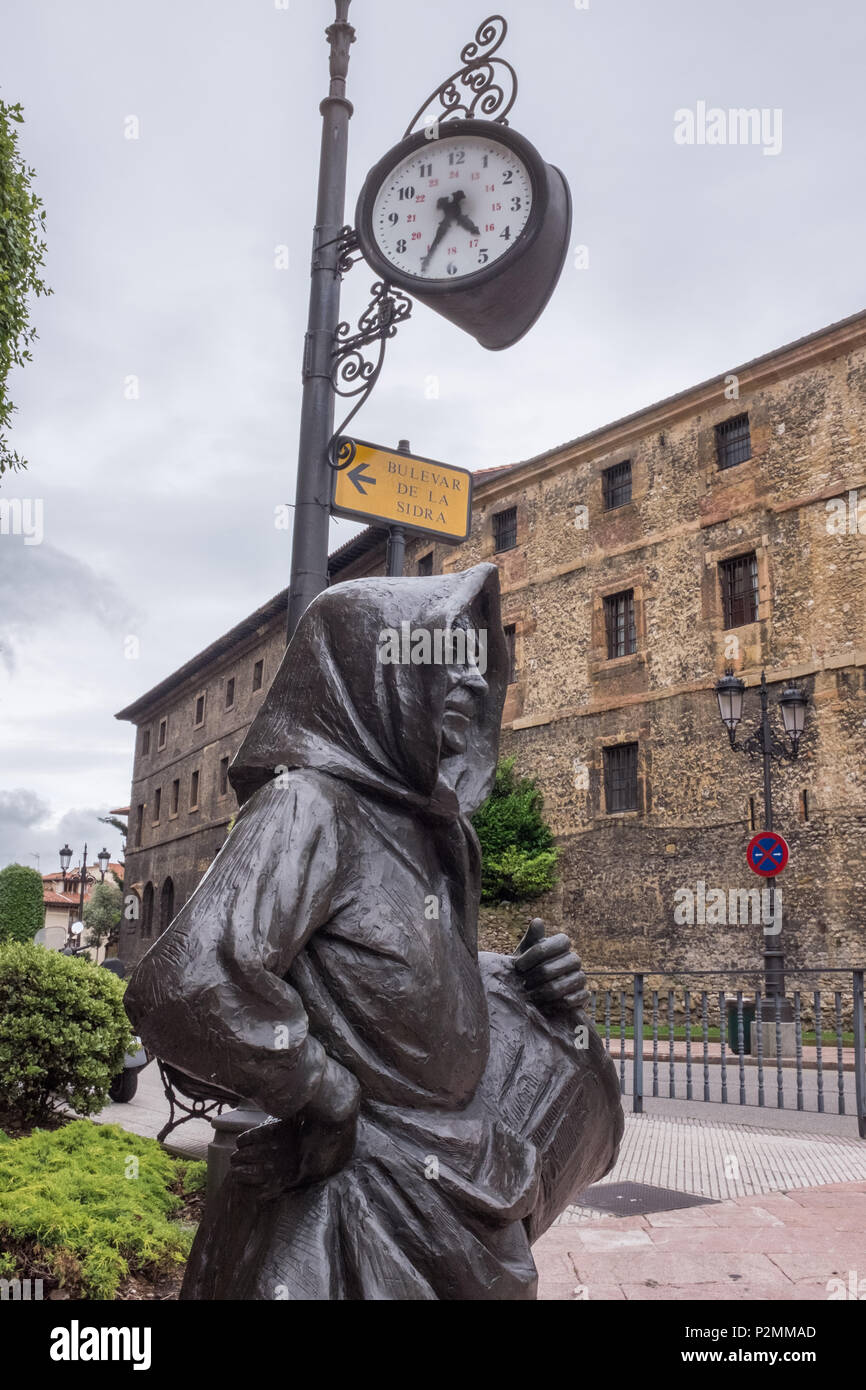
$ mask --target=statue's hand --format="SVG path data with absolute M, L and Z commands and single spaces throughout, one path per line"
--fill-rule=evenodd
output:
M 589 1000 L 585 974 L 582 970 L 580 958 L 573 952 L 569 938 L 561 933 L 548 938 L 544 937 L 544 922 L 536 917 L 531 923 L 515 954 L 514 963 L 531 1001 L 544 1012 L 573 1015 L 581 1010 Z
M 302 1112 L 287 1120 L 269 1121 L 241 1134 L 231 1161 L 233 1173 L 237 1180 L 254 1190 L 260 1200 L 269 1201 L 294 1188 L 304 1187 L 329 1177 L 347 1164 L 354 1150 L 356 1131 L 356 1113 L 336 1123 Z

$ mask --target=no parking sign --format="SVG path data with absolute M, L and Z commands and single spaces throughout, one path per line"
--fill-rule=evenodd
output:
M 757 834 L 750 840 L 746 853 L 747 861 L 751 869 L 760 876 L 767 878 L 775 876 L 783 870 L 788 862 L 789 848 L 784 838 L 775 832 L 765 830 Z

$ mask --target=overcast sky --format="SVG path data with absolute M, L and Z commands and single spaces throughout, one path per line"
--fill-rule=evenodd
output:
M 55 870 L 59 844 L 120 847 L 96 816 L 128 801 L 134 730 L 113 715 L 287 584 L 291 534 L 274 528 L 274 506 L 294 498 L 301 355 L 320 125 L 318 103 L 328 87 L 324 26 L 333 19 L 334 0 L 0 0 L 0 93 L 26 109 L 20 142 L 46 206 L 50 297 L 35 304 L 36 360 L 11 381 L 18 408 L 12 441 L 31 466 L 4 483 L 0 496 L 43 501 L 43 543 L 0 535 L 0 865 L 14 859 Z M 517 66 L 521 88 L 510 122 L 568 175 L 575 203 L 573 244 L 589 248 L 588 268 L 568 263 L 550 307 L 526 339 L 505 353 L 490 353 L 421 306 L 393 344 L 380 386 L 356 423 L 361 437 L 389 442 L 407 436 L 419 453 L 473 469 L 518 461 L 864 308 L 863 70 L 866 12 L 856 0 L 726 0 L 588 0 L 510 0 L 505 54 Z M 366 171 L 398 139 L 425 95 L 458 66 L 459 50 L 488 11 L 460 0 L 353 0 L 348 221 Z M 675 112 L 706 107 L 767 109 L 772 145 L 677 144 Z M 346 282 L 344 309 L 361 309 L 372 277 L 360 264 Z M 332 548 L 359 528 L 333 521 Z M 289 246 L 289 270 L 275 269 L 274 247 Z M 439 376 L 439 399 L 427 398 L 428 376 Z

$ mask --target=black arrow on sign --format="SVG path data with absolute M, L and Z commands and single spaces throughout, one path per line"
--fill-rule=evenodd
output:
M 364 473 L 365 463 L 362 462 L 349 471 L 348 476 L 356 488 L 363 496 L 367 496 L 363 483 L 376 485 L 377 481 L 373 476 Z

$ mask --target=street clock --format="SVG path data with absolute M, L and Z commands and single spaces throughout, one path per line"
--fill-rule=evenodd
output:
M 538 318 L 556 286 L 568 249 L 571 224 L 571 201 L 567 181 L 558 169 L 546 163 L 531 143 L 504 123 L 477 119 L 452 119 L 440 122 L 434 139 L 429 128 L 413 133 L 388 152 L 369 172 L 359 198 L 354 225 L 361 251 L 374 272 L 474 336 L 483 347 L 495 350 L 506 348 L 523 336 Z

